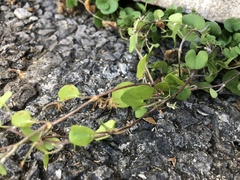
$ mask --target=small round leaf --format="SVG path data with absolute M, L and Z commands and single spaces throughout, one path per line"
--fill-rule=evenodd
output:
M 162 10 L 158 9 L 159 10 L 155 10 L 153 14 L 155 19 L 155 20 L 159 20 L 164 16 L 164 12 Z
M 210 29 L 209 32 L 210 34 L 215 36 L 218 37 L 222 34 L 221 28 L 220 27 L 217 23 L 212 21 L 213 22 L 207 22 L 206 24 L 209 28 Z
M 71 129 L 69 135 L 69 141 L 73 144 L 79 146 L 86 146 L 94 140 L 95 136 L 95 132 L 91 129 L 87 127 L 83 126 L 82 126 L 75 125 L 71 126 Z
M 12 117 L 11 121 L 14 126 L 17 127 L 29 127 L 35 122 L 33 118 L 32 120 L 32 118 L 29 111 L 23 110 L 16 112 Z
M 235 32 L 240 30 L 240 20 L 239 20 L 235 18 L 230 18 L 224 21 L 224 27 L 227 31 L 231 32 Z
M 187 25 L 191 26 L 200 30 L 204 29 L 206 24 L 205 25 L 205 21 L 201 16 L 194 14 L 186 14 L 188 15 L 184 15 L 183 18 L 183 24 L 187 24 Z
M 96 0 L 96 5 L 99 10 L 104 14 L 110 14 L 116 11 L 118 7 L 118 0 Z
M 62 100 L 62 102 L 70 99 L 76 98 L 81 96 L 81 94 L 77 88 L 78 87 L 73 86 L 75 85 L 69 84 L 64 86 L 59 90 L 58 95 L 59 98 L 61 102 Z
M 177 99 L 182 100 L 182 101 L 188 99 L 186 98 L 190 97 L 191 93 L 191 90 L 187 88 L 183 89 L 176 97 Z

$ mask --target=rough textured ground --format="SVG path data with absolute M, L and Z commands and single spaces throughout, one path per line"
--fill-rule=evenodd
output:
M 23 146 L 4 164 L 8 171 L 7 177 L 1 177 L 0 179 L 57 179 L 98 179 L 170 179 L 174 180 L 187 179 L 240 179 L 240 113 L 235 103 L 240 98 L 229 93 L 223 93 L 216 99 L 212 99 L 205 92 L 197 92 L 187 101 L 178 103 L 179 108 L 175 110 L 165 109 L 162 115 L 156 112 L 152 115 L 157 122 L 156 126 L 143 121 L 136 125 L 123 135 L 115 136 L 104 141 L 94 142 L 85 148 L 78 148 L 74 150 L 72 145 L 67 145 L 62 151 L 51 157 L 48 169 L 44 171 L 41 159 L 43 154 L 33 150 L 23 170 L 19 168 L 19 164 L 29 147 L 27 144 Z M 135 71 L 138 60 L 137 55 L 127 53 L 127 43 L 120 38 L 116 32 L 102 29 L 96 29 L 92 23 L 92 17 L 84 10 L 74 17 L 66 16 L 57 13 L 57 2 L 44 0 L 28 1 L 23 0 L 14 5 L 9 5 L 6 0 L 1 0 L 0 13 L 0 95 L 9 90 L 13 91 L 14 95 L 9 105 L 12 110 L 29 109 L 33 116 L 41 120 L 46 119 L 52 121 L 63 114 L 52 109 L 42 110 L 43 106 L 56 100 L 58 91 L 64 84 L 74 84 L 86 95 L 94 95 L 109 89 L 121 82 L 129 80 L 135 81 Z M 132 119 L 130 111 L 121 109 L 109 111 L 98 109 L 92 112 L 90 106 L 57 126 L 54 130 L 59 133 L 66 134 L 72 124 L 86 125 L 94 129 L 98 128 L 98 119 L 115 119 L 119 128 Z M 19 138 L 13 134 L 1 132 L 0 147 L 16 142 Z M 18 19 L 13 12 L 18 6 L 34 11 L 25 19 Z M 63 113 L 66 113 L 80 105 L 81 101 L 73 101 L 64 107 Z M 0 110 L 0 119 L 7 123 L 9 118 L 5 111 Z M 21 79 L 15 70 L 23 71 Z M 176 157 L 176 166 L 171 162 Z

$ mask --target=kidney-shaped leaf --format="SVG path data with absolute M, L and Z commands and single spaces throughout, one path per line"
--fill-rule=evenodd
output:
M 206 24 L 210 30 L 209 31 L 210 34 L 215 36 L 218 37 L 222 34 L 222 32 L 220 26 L 219 27 L 218 23 L 211 21 L 212 22 L 207 22 Z
M 124 88 L 113 92 L 112 94 L 113 102 L 117 104 L 117 107 L 121 108 L 125 108 L 130 106 L 128 105 L 121 100 L 121 97 L 126 90 L 130 88 L 133 88 L 131 87 L 127 87 L 129 88 Z M 124 82 L 120 84 L 115 87 L 117 88 L 133 84 L 132 82 Z
M 224 21 L 224 27 L 227 31 L 231 32 L 235 32 L 240 30 L 240 20 L 239 20 L 235 18 L 230 18 Z
M 16 112 L 12 117 L 11 121 L 14 126 L 17 127 L 30 127 L 35 121 L 31 116 L 29 111 L 25 110 L 21 110 L 21 111 Z
M 199 52 L 196 56 L 196 54 L 195 50 L 191 49 L 192 50 L 189 50 L 186 54 L 185 58 L 186 66 L 191 69 L 196 69 L 196 70 L 204 68 L 207 64 L 208 60 L 208 55 L 206 51 L 199 51 Z
M 158 9 L 156 10 L 155 10 L 153 14 L 155 19 L 155 20 L 159 20 L 164 16 L 164 12 L 162 10 Z
M 224 82 L 227 82 L 227 83 L 226 83 L 226 87 L 232 92 L 240 96 L 240 91 L 238 87 L 240 82 L 240 75 L 239 71 L 235 70 L 230 70 L 232 71 L 228 71 L 223 77 L 222 81 Z M 228 80 L 230 79 L 233 78 L 231 81 Z M 230 82 L 228 82 L 227 81 L 228 81 Z
M 205 21 L 201 16 L 194 14 L 186 14 L 188 15 L 184 15 L 182 21 L 183 19 L 183 24 L 186 24 L 198 29 L 201 30 L 204 28 L 205 28 Z
M 121 97 L 121 100 L 126 104 L 133 107 L 140 107 L 144 105 L 146 105 L 145 104 L 144 100 L 148 99 L 152 96 L 154 92 L 154 88 L 151 87 L 146 85 L 138 85 L 140 86 L 133 87 L 129 89 L 126 90 Z
M 191 93 L 191 90 L 187 88 L 183 89 L 176 97 L 177 99 L 182 100 L 182 101 L 188 99 L 186 98 L 190 97 Z
M 94 140 L 95 136 L 95 132 L 91 129 L 85 126 L 82 126 L 75 125 L 71 126 L 71 129 L 69 133 L 69 141 L 73 144 L 79 146 L 86 146 Z
M 100 11 L 104 14 L 110 14 L 116 11 L 118 7 L 118 0 L 96 0 L 96 5 L 99 10 L 100 8 Z
M 77 88 L 76 86 L 75 88 L 75 86 L 71 84 L 68 84 L 64 86 L 59 90 L 58 95 L 59 98 L 61 102 L 71 99 L 76 98 L 81 96 L 81 94 Z

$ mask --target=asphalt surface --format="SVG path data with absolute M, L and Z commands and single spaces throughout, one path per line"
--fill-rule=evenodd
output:
M 157 122 L 156 126 L 143 121 L 137 124 L 126 133 L 122 135 L 117 135 L 103 141 L 94 142 L 84 148 L 79 147 L 74 150 L 73 145 L 67 145 L 58 153 L 51 157 L 47 171 L 43 167 L 42 154 L 35 150 L 29 156 L 23 169 L 20 169 L 19 164 L 30 147 L 28 144 L 24 145 L 4 164 L 8 172 L 7 176 L 0 179 L 49 179 L 53 180 L 61 179 L 65 180 L 76 179 L 132 179 L 148 179 L 155 180 L 169 179 L 174 180 L 197 179 L 227 179 L 236 180 L 240 179 L 240 113 L 237 104 L 239 97 L 225 91 L 216 99 L 212 99 L 206 92 L 196 92 L 186 101 L 177 103 L 178 108 L 174 110 L 170 109 L 164 109 L 162 114 L 155 112 L 151 115 Z M 14 111 L 26 109 L 30 111 L 32 116 L 40 120 L 54 120 L 79 106 L 82 101 L 76 100 L 66 103 L 61 113 L 53 109 L 42 110 L 45 105 L 57 100 L 57 92 L 64 84 L 75 84 L 84 95 L 92 95 L 101 93 L 114 87 L 121 82 L 128 81 L 136 82 L 135 74 L 138 58 L 135 53 L 128 53 L 128 43 L 121 38 L 116 30 L 97 29 L 92 22 L 92 17 L 83 9 L 75 16 L 59 13 L 57 1 L 44 0 L 28 1 L 24 0 L 10 4 L 15 1 L 1 0 L 0 13 L 0 95 L 9 90 L 14 94 L 8 105 Z M 94 129 L 98 128 L 100 119 L 104 120 L 113 119 L 117 121 L 117 127 L 123 126 L 133 119 L 133 113 L 128 109 L 106 110 L 97 108 L 93 111 L 91 105 L 54 127 L 53 131 L 66 136 L 70 126 L 74 124 L 86 125 Z M 0 136 L 0 143 L 2 147 L 19 141 L 19 137 L 11 133 L 1 131 Z M 2 109 L 0 115 L 2 123 L 9 123 L 9 115 Z M 20 70 L 20 76 L 15 71 Z

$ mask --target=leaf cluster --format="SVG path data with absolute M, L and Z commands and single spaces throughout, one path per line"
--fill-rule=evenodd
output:
M 14 154 L 19 147 L 25 143 L 30 143 L 31 147 L 21 163 L 22 166 L 33 149 L 37 149 L 44 154 L 43 160 L 44 168 L 48 168 L 49 156 L 61 150 L 65 144 L 71 143 L 75 146 L 86 146 L 94 140 L 98 141 L 108 138 L 110 135 L 121 134 L 138 122 L 142 119 L 152 124 L 156 124 L 153 118 L 147 117 L 153 110 L 160 110 L 165 107 L 176 108 L 176 103 L 170 104 L 173 99 L 184 100 L 191 96 L 192 91 L 201 89 L 210 93 L 213 98 L 216 98 L 223 88 L 227 88 L 233 93 L 240 95 L 240 74 L 239 70 L 240 64 L 239 58 L 240 54 L 240 20 L 233 18 L 228 19 L 221 26 L 215 22 L 206 21 L 200 16 L 193 13 L 184 15 L 181 8 L 175 8 L 172 6 L 164 11 L 160 9 L 152 11 L 147 11 L 147 4 L 136 3 L 136 10 L 131 7 L 120 8 L 117 0 L 96 0 L 90 2 L 96 5 L 98 10 L 94 15 L 94 22 L 97 27 L 102 27 L 105 20 L 115 21 L 122 35 L 129 40 L 129 52 L 137 51 L 140 60 L 137 66 L 137 70 L 136 77 L 140 83 L 125 82 L 121 83 L 114 88 L 101 94 L 89 97 L 82 97 L 81 93 L 76 86 L 69 84 L 64 86 L 59 90 L 58 95 L 59 101 L 48 105 L 56 105 L 60 111 L 66 101 L 77 98 L 89 99 L 74 110 L 52 122 L 46 120 L 42 121 L 32 117 L 30 112 L 26 110 L 22 110 L 14 113 L 8 108 L 7 102 L 12 96 L 12 92 L 6 92 L 0 99 L 0 109 L 5 108 L 10 115 L 12 126 L 5 126 L 1 125 L 1 128 L 14 133 L 22 137 L 20 141 L 15 144 L 1 148 L 6 151 L 0 155 L 0 174 L 5 175 L 7 173 L 3 165 L 7 158 Z M 99 108 L 132 108 L 137 118 L 123 127 L 115 128 L 116 121 L 111 119 L 104 122 L 100 119 L 100 125 L 98 129 L 94 130 L 88 127 L 80 125 L 74 125 L 69 127 L 70 131 L 67 137 L 60 136 L 52 131 L 53 127 L 65 120 L 70 116 L 81 110 L 89 104 L 99 104 Z M 162 41 L 167 39 L 173 41 L 174 45 L 173 49 L 166 49 L 162 58 L 152 61 L 153 51 L 158 48 L 164 48 Z M 66 5 L 71 8 L 77 5 L 78 0 L 66 0 Z M 182 53 L 184 42 L 188 42 L 189 48 L 185 54 Z M 216 79 L 221 80 L 220 84 Z M 172 62 L 167 61 L 172 58 Z

